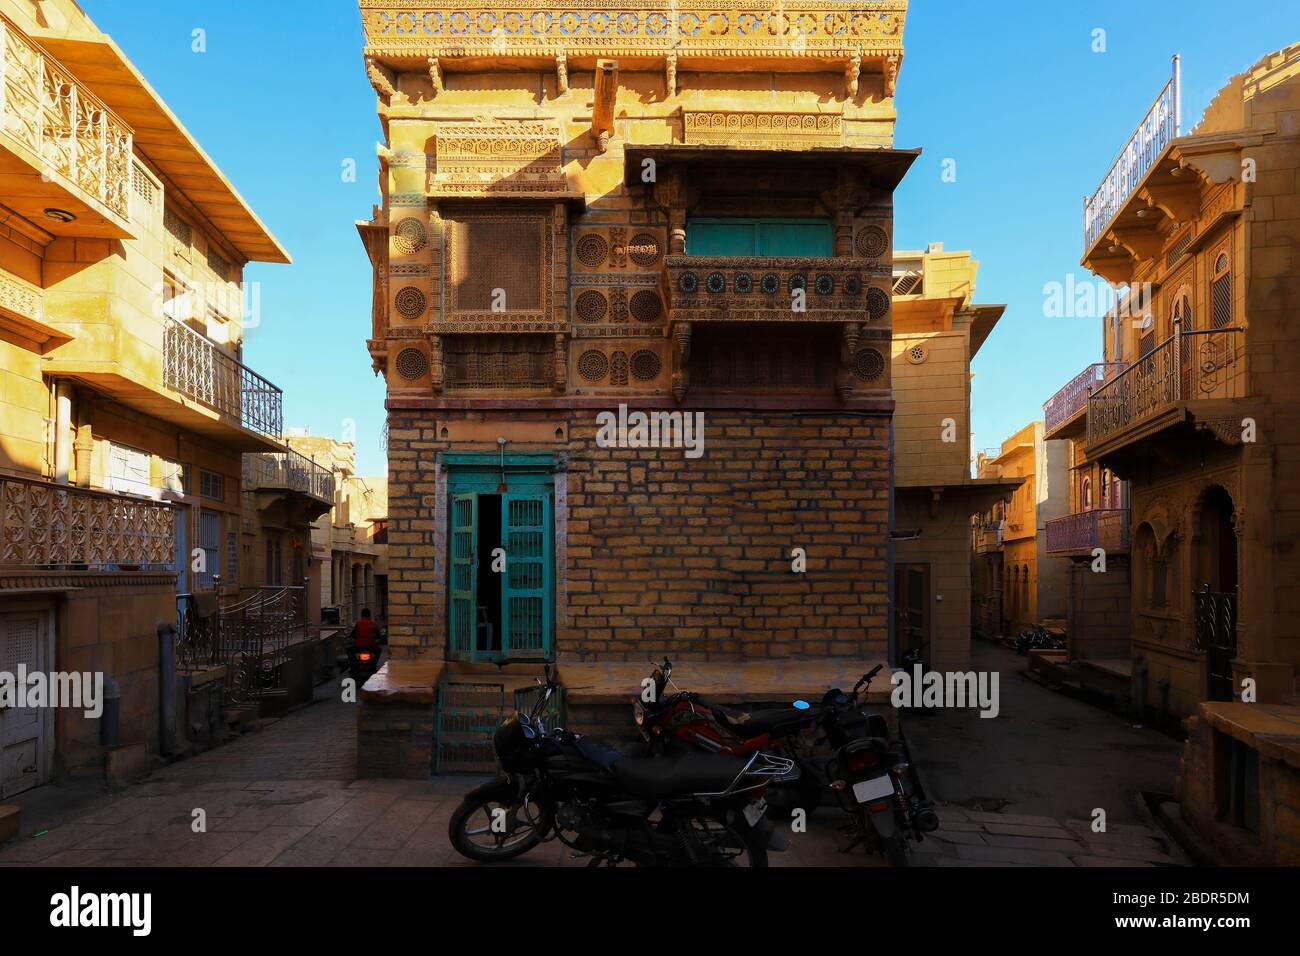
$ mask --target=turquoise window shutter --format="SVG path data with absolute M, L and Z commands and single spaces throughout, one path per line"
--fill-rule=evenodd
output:
M 470 493 L 452 495 L 451 537 L 450 600 L 449 616 L 452 655 L 464 659 L 473 659 L 475 647 L 475 632 L 477 611 L 476 588 L 478 565 L 475 549 L 477 534 L 477 495 Z
M 551 643 L 551 625 L 553 610 L 553 570 L 550 519 L 551 500 L 549 495 L 507 494 L 502 496 L 502 525 L 507 564 L 502 590 L 503 652 L 507 658 L 543 658 L 549 655 Z
M 729 219 L 699 218 L 688 220 L 686 254 L 694 256 L 827 257 L 833 256 L 833 230 L 830 220 L 775 218 Z

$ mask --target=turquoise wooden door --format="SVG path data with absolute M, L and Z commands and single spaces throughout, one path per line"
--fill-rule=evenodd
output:
M 830 220 L 773 218 L 751 219 L 724 219 L 700 218 L 687 221 L 687 255 L 697 256 L 825 257 L 833 255 L 833 235 Z
M 474 655 L 476 618 L 476 586 L 478 567 L 475 545 L 477 533 L 477 494 L 453 494 L 451 502 L 450 542 L 451 547 L 450 594 L 449 618 L 450 624 L 450 649 L 453 656 L 472 659 Z
M 507 562 L 502 591 L 503 653 L 507 658 L 547 658 L 550 652 L 552 605 L 552 573 L 549 495 L 523 494 L 504 494 L 502 498 L 502 531 Z

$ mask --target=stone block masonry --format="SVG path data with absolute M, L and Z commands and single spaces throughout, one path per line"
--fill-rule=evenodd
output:
M 607 448 L 596 445 L 598 407 L 478 412 L 391 408 L 389 434 L 390 648 L 396 659 L 441 658 L 446 641 L 445 512 L 439 501 L 446 493 L 436 466 L 439 452 L 497 450 L 497 432 L 514 451 L 549 451 L 556 455 L 556 655 L 561 660 L 637 660 L 665 653 L 686 659 L 732 660 L 810 657 L 884 657 L 887 639 L 887 556 L 889 491 L 889 416 L 879 411 L 706 409 L 704 457 L 688 460 L 682 448 Z M 535 442 L 541 424 L 565 439 L 548 445 Z M 792 571 L 793 548 L 806 550 L 806 573 Z M 458 432 L 483 440 L 454 442 L 441 436 Z M 509 440 L 525 428 L 532 441 Z

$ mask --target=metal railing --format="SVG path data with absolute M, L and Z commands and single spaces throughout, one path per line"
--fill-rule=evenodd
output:
M 259 588 L 251 597 L 223 606 L 219 592 L 205 595 L 189 593 L 177 594 L 177 634 L 174 651 L 178 670 L 183 673 L 218 667 L 225 668 L 225 698 L 232 707 L 255 707 L 265 698 L 286 695 L 283 675 L 289 648 L 306 640 L 309 632 L 305 586 Z
M 243 428 L 276 439 L 283 431 L 282 391 L 270 382 L 219 349 L 214 343 L 174 318 L 166 317 L 164 321 L 164 385 L 238 422 Z
M 242 460 L 243 483 L 246 490 L 290 490 L 311 496 L 328 503 L 333 503 L 335 482 L 333 473 L 295 450 L 282 452 L 245 453 Z
M 1087 444 L 1093 445 L 1137 425 L 1181 401 L 1245 397 L 1246 375 L 1242 327 L 1183 331 L 1176 321 L 1174 333 L 1094 392 L 1088 399 Z
M 1129 509 L 1095 509 L 1050 520 L 1045 524 L 1047 553 L 1089 553 L 1099 547 L 1108 553 L 1126 553 L 1129 549 Z
M 20 567 L 99 570 L 176 570 L 176 515 L 174 507 L 150 500 L 11 476 L 0 477 L 0 565 Z
M 1091 364 L 1051 397 L 1044 405 L 1045 430 L 1049 434 L 1087 409 L 1088 398 L 1092 392 L 1105 382 L 1107 375 L 1123 367 L 1123 362 L 1102 362 Z
M 1174 56 L 1171 78 L 1162 89 L 1128 141 L 1111 164 L 1096 190 L 1084 199 L 1083 220 L 1085 253 L 1096 243 L 1170 141 L 1180 135 L 1180 93 L 1181 79 L 1180 58 Z
M 0 112 L 3 133 L 40 158 L 45 178 L 59 177 L 100 202 L 123 220 L 129 221 L 129 199 L 133 131 L 64 67 L 15 25 L 0 14 L 0 65 L 4 74 L 0 90 Z

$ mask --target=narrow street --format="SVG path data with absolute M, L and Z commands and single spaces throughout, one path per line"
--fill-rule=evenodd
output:
M 63 811 L 61 823 L 42 820 L 63 795 L 48 788 L 27 795 L 23 836 L 0 851 L 0 865 L 135 866 L 434 866 L 467 864 L 447 844 L 446 821 L 460 798 L 480 778 L 444 777 L 431 781 L 355 780 L 355 712 L 331 684 L 318 689 L 317 702 L 221 747 L 160 770 L 136 786 L 97 800 L 82 813 Z M 1179 756 L 1177 743 L 1150 730 L 1053 693 L 1019 675 L 1023 658 L 977 641 L 975 667 L 1001 670 L 1001 716 L 987 721 L 972 711 L 943 711 L 909 719 L 909 739 L 932 796 L 941 803 L 942 828 L 916 849 L 915 865 L 1147 865 L 1176 863 L 1161 835 L 1147 828 L 1136 810 L 1133 793 L 1168 788 Z M 878 857 L 841 852 L 840 812 L 825 807 L 812 816 L 807 833 L 793 834 L 790 851 L 772 856 L 773 865 L 883 865 Z M 585 865 L 556 842 L 525 855 L 521 865 Z M 1087 821 L 1094 806 L 1107 809 L 1108 833 L 1091 834 Z M 196 809 L 206 814 L 206 833 L 192 831 Z
M 981 718 L 976 710 L 940 710 L 909 717 L 906 723 L 909 744 L 931 798 L 940 803 L 941 830 L 921 847 L 924 856 L 937 865 L 1173 865 L 1186 863 L 1178 849 L 1138 811 L 1138 793 L 1171 791 L 1182 744 L 1156 731 L 1050 690 L 1024 676 L 1025 659 L 1002 646 L 975 639 L 972 643 L 972 669 L 1000 672 L 1000 714 L 992 719 Z M 1106 833 L 1092 833 L 1093 811 L 1106 810 Z

